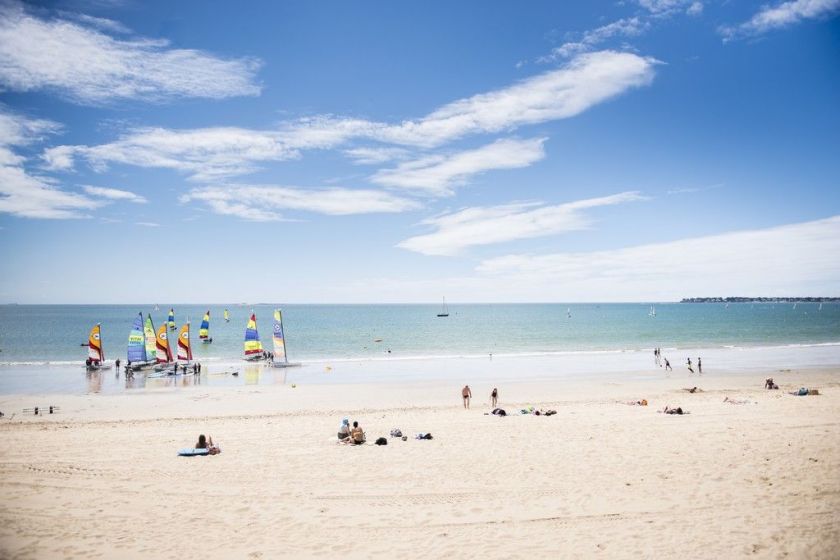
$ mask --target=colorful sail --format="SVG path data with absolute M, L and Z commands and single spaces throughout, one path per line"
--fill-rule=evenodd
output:
M 173 361 L 172 351 L 168 341 L 167 326 L 166 324 L 161 324 L 157 331 L 156 344 L 156 361 L 159 363 L 168 363 Z
M 229 322 L 230 318 L 229 312 L 226 308 L 224 311 L 224 320 L 227 322 Z
M 170 330 L 175 330 L 176 328 L 174 310 L 173 308 L 170 308 L 167 321 Z
M 246 357 L 251 357 L 262 353 L 262 347 L 257 329 L 256 319 L 255 314 L 252 313 L 246 327 L 244 346 L 244 352 Z
M 209 309 L 205 314 L 200 325 L 199 337 L 202 341 L 209 338 L 209 328 L 210 314 Z
M 134 363 L 147 361 L 146 347 L 143 323 L 144 323 L 142 313 L 139 313 L 130 332 L 128 342 L 127 357 L 127 361 Z
M 178 343 L 177 360 L 188 361 L 192 360 L 192 355 L 190 339 L 190 323 L 188 322 L 182 326 L 178 339 Z
M 284 333 L 282 323 L 282 315 L 281 310 L 275 308 L 274 315 L 273 337 L 274 355 L 274 361 L 287 361 Z
M 150 313 L 146 319 L 144 325 L 144 334 L 146 350 L 147 360 L 152 361 L 156 360 L 156 334 Z
M 89 337 L 88 348 L 89 348 L 88 355 L 91 360 L 95 361 L 104 362 L 105 358 L 101 338 L 101 328 L 99 323 L 91 329 Z

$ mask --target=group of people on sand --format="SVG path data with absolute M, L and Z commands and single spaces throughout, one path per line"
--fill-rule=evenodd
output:
M 355 445 L 361 445 L 366 442 L 366 438 L 364 430 L 359 425 L 358 421 L 353 421 L 352 428 L 348 419 L 346 417 L 342 419 L 337 435 L 339 443 Z
M 662 356 L 661 352 L 661 348 L 657 347 L 654 350 L 655 364 L 660 367 L 664 367 L 666 371 L 673 371 L 672 367 L 668 359 Z M 687 368 L 691 374 L 695 373 L 693 367 L 692 361 L 689 356 L 687 359 Z M 699 356 L 697 359 L 697 369 L 699 374 L 702 374 L 702 361 Z
M 469 385 L 465 385 L 462 390 L 461 394 L 463 402 L 463 406 L 466 410 L 470 408 L 470 401 L 472 397 L 472 393 Z M 492 407 L 495 408 L 497 407 L 498 399 L 498 388 L 494 387 L 491 392 L 490 397 L 490 402 Z

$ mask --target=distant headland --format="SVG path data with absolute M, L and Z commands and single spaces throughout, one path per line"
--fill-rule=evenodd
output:
M 698 297 L 696 298 L 683 298 L 679 303 L 775 303 L 809 303 L 840 302 L 840 297 Z

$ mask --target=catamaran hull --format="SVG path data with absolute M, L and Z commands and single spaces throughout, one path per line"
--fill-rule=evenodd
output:
M 278 368 L 282 368 L 299 367 L 303 364 L 300 363 L 288 362 L 276 362 L 272 364 L 272 367 Z
M 213 339 L 211 338 L 207 338 L 209 339 L 201 339 L 201 342 L 205 344 L 209 344 L 213 342 Z
M 113 366 L 109 364 L 104 364 L 106 365 L 94 366 L 84 366 L 88 372 L 107 370 L 110 370 Z
M 243 359 L 250 362 L 265 361 L 267 358 L 260 354 L 260 355 L 249 356 L 245 356 Z

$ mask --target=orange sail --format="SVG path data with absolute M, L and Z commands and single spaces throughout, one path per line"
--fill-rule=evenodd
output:
M 178 344 L 177 359 L 183 361 L 188 361 L 192 360 L 192 355 L 190 339 L 190 323 L 188 322 L 183 325 L 180 331 L 178 339 Z
M 159 363 L 168 363 L 173 361 L 172 351 L 169 344 L 167 331 L 169 326 L 165 323 L 162 323 L 158 328 L 156 336 L 156 361 Z
M 89 348 L 88 355 L 91 360 L 100 362 L 104 362 L 105 359 L 102 347 L 101 334 L 101 327 L 99 323 L 91 329 L 89 337 L 88 348 Z

